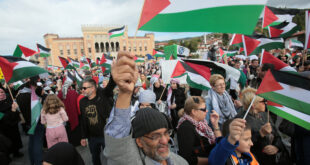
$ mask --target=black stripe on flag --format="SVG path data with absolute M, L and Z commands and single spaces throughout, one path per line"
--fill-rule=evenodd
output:
M 12 63 L 13 62 L 24 61 L 28 61 L 20 57 L 8 56 L 0 56 L 6 59 L 7 60 Z
M 111 33 L 115 31 L 120 31 L 124 29 L 125 28 L 125 24 L 123 27 L 110 30 L 110 31 L 107 32 L 110 33 Z
M 275 80 L 281 83 L 283 83 L 292 86 L 304 89 L 310 91 L 310 79 L 306 77 L 302 76 L 297 73 L 284 72 L 282 71 L 271 70 L 272 75 L 274 76 Z
M 225 79 L 226 77 L 226 70 L 223 68 L 217 65 L 213 62 L 209 61 L 197 61 L 199 60 L 195 61 L 197 60 L 184 59 L 183 61 L 192 63 L 205 66 L 209 68 L 210 68 L 211 72 L 211 74 L 221 74 Z
M 50 49 L 45 47 L 39 44 L 37 44 L 37 47 L 42 50 L 46 52 L 50 52 L 52 50 Z
M 268 6 L 268 7 L 274 14 L 279 15 L 284 15 L 288 14 L 291 15 L 295 15 L 301 12 L 299 11 L 301 10 L 295 9 L 281 9 Z

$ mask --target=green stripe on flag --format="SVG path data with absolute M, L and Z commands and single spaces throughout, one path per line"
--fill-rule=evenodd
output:
M 190 86 L 197 89 L 206 90 L 208 90 L 211 89 L 201 84 L 196 83 L 190 79 L 190 76 L 187 76 L 186 80 L 189 85 Z
M 308 122 L 303 120 L 302 120 L 299 118 L 291 114 L 281 110 L 282 109 L 279 109 L 273 106 L 267 106 L 270 111 L 279 116 L 286 119 L 287 120 L 288 120 L 293 123 L 298 125 L 308 130 L 310 130 L 310 124 L 308 120 Z
M 4 117 L 4 113 L 0 112 L 0 120 Z
M 42 106 L 40 102 L 39 101 L 38 99 L 36 103 L 36 104 L 31 110 L 31 127 L 28 131 L 28 135 L 29 134 L 33 135 L 36 127 L 39 120 Z
M 310 115 L 310 110 L 309 112 L 310 106 L 310 104 L 301 101 L 281 94 L 279 94 L 275 92 L 266 92 L 268 93 L 263 93 L 258 95 L 266 99 L 276 103 L 290 108 L 303 113 Z
M 231 33 L 235 33 L 251 35 L 256 25 L 258 17 L 261 13 L 264 6 L 262 5 L 236 5 L 234 6 L 227 6 L 208 8 L 201 9 L 182 12 L 162 14 L 158 14 L 152 19 L 141 27 L 139 30 L 151 31 L 162 32 L 214 32 Z

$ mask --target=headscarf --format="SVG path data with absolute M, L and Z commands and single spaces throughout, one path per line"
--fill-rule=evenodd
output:
M 153 86 L 155 82 L 157 82 L 159 80 L 158 77 L 152 77 L 150 80 L 150 89 L 153 91 L 154 86 Z
M 168 90 L 167 100 L 168 106 L 169 108 L 171 105 L 171 100 L 172 92 L 171 83 L 175 83 L 179 84 L 181 82 L 177 79 L 174 78 L 170 80 L 170 86 Z
M 72 82 L 73 81 L 65 81 L 63 86 L 62 89 L 63 99 L 66 99 L 67 91 L 70 86 L 71 86 Z

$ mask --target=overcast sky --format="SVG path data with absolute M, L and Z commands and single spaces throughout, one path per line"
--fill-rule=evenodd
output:
M 13 52 L 17 44 L 25 46 L 29 48 L 36 49 L 36 43 L 44 44 L 43 35 L 47 33 L 54 33 L 59 34 L 60 37 L 82 37 L 81 25 L 84 24 L 102 24 L 100 25 L 111 24 L 128 25 L 129 35 L 133 36 L 137 27 L 139 17 L 143 3 L 143 0 L 0 0 L 0 54 L 5 55 L 13 54 Z M 202 35 L 202 33 L 155 33 L 155 40 L 160 41 L 170 39 Z M 144 36 L 145 32 L 138 31 L 138 36 Z

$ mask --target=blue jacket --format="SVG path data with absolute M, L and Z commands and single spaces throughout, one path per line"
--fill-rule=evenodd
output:
M 234 145 L 230 144 L 228 141 L 227 137 L 222 138 L 222 137 L 217 139 L 217 144 L 212 150 L 209 156 L 208 160 L 208 164 L 211 165 L 219 165 L 232 164 L 231 161 L 232 161 L 231 158 L 232 155 L 236 157 L 238 159 L 239 165 L 249 165 L 252 161 L 253 159 L 251 154 L 249 153 L 242 153 L 242 155 L 240 159 L 235 152 L 234 152 L 238 146 L 239 144 L 239 142 L 238 142 Z

